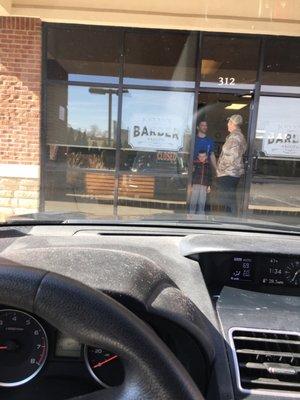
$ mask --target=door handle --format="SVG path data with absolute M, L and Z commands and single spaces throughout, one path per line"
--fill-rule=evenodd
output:
M 253 155 L 253 172 L 257 172 L 258 166 L 258 155 L 257 153 L 254 157 Z

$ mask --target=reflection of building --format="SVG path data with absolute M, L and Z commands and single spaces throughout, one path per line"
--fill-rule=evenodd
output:
M 129 146 L 128 139 L 129 132 L 128 129 L 122 129 L 121 132 L 121 143 L 122 147 L 127 148 Z
M 193 136 L 191 132 L 188 130 L 186 130 L 185 134 L 184 132 L 183 143 L 183 149 L 181 149 L 185 152 L 188 152 L 191 144 L 191 140 Z

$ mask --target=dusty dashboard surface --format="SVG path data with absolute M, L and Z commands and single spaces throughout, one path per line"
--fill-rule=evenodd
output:
M 29 232 L 1 239 L 1 263 L 10 263 L 46 269 L 71 277 L 108 293 L 137 313 L 143 310 L 153 317 L 168 320 L 181 328 L 196 340 L 201 349 L 205 349 L 203 362 L 196 362 L 196 370 L 200 371 L 203 364 L 207 366 L 213 361 L 209 384 L 206 388 L 207 399 L 240 398 L 246 397 L 239 380 L 232 327 L 238 334 L 249 328 L 254 336 L 259 329 L 300 331 L 299 320 L 299 240 L 296 236 L 207 231 L 193 236 L 181 231 L 176 234 L 162 231 L 127 233 L 123 231 L 114 232 L 107 229 L 103 231 L 86 227 L 48 227 L 32 228 Z M 254 399 L 264 398 L 265 394 L 252 388 L 247 395 Z M 286 388 L 280 393 L 268 393 L 269 398 L 283 399 Z

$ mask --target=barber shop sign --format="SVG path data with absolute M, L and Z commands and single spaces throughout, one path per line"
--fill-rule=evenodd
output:
M 146 116 L 134 115 L 129 125 L 128 140 L 129 143 L 132 148 L 142 150 L 158 150 L 179 151 L 183 146 L 183 139 L 185 131 L 181 119 L 174 115 L 170 118 L 166 118 L 154 116 Z
M 263 144 L 262 149 L 267 156 L 273 156 L 294 157 L 298 158 L 300 155 L 300 135 L 299 131 L 296 126 L 294 127 L 288 126 L 274 127 L 274 126 L 266 131 L 263 131 L 264 133 Z

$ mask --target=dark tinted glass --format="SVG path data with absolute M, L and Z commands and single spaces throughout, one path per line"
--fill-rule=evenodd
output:
M 109 83 L 107 82 L 117 83 L 119 74 L 119 55 L 121 47 L 121 35 L 119 30 L 98 30 L 94 28 L 87 29 L 49 29 L 47 36 L 47 75 L 48 79 L 96 82 L 100 82 Z
M 137 32 L 127 33 L 125 37 L 125 58 L 124 83 L 130 83 L 143 84 L 185 86 L 193 87 L 195 78 L 196 40 L 196 35 L 193 33 L 176 33 L 154 32 Z
M 208 35 L 203 37 L 202 52 L 201 77 L 202 84 L 206 86 L 221 87 L 229 87 L 233 88 L 237 86 L 254 85 L 256 79 L 258 66 L 259 52 L 259 47 L 260 43 L 259 39 L 223 36 L 212 36 Z
M 262 79 L 263 85 L 269 85 L 267 86 L 263 86 L 263 90 L 293 92 L 300 93 L 300 39 L 294 39 L 288 38 L 276 39 L 272 38 L 272 40 L 267 40 L 266 44 L 264 64 Z

